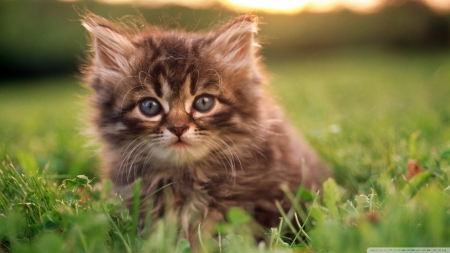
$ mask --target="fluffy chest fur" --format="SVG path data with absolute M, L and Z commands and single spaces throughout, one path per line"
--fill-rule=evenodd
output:
M 256 221 L 266 227 L 276 226 L 279 220 L 275 201 L 279 201 L 287 210 L 290 206 L 280 188 L 280 184 L 286 184 L 294 191 L 301 184 L 311 188 L 318 187 L 322 179 L 327 176 L 327 171 L 315 153 L 289 125 L 281 112 L 264 89 L 266 80 L 262 68 L 255 36 L 257 29 L 257 18 L 253 16 L 242 16 L 213 31 L 205 33 L 188 33 L 181 31 L 166 31 L 150 26 L 141 31 L 135 31 L 116 25 L 96 16 L 87 15 L 83 23 L 92 36 L 92 60 L 85 70 L 87 86 L 94 90 L 91 101 L 94 109 L 94 126 L 97 135 L 102 144 L 102 161 L 106 176 L 114 182 L 116 190 L 126 196 L 126 192 L 137 178 L 142 178 L 141 205 L 142 218 L 150 211 L 156 217 L 171 215 L 179 219 L 184 235 L 194 241 L 192 231 L 201 223 L 205 229 L 224 219 L 226 211 L 233 206 L 241 207 L 254 215 Z M 159 193 L 153 194 L 166 184 L 172 184 Z

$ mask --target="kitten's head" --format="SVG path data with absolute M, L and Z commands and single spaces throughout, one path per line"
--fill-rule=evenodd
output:
M 149 26 L 138 32 L 134 32 L 93 15 L 87 15 L 82 24 L 91 34 L 93 55 L 91 63 L 87 68 L 88 84 L 94 91 L 93 102 L 96 112 L 95 124 L 102 141 L 110 148 L 118 150 L 124 154 L 149 163 L 157 163 L 171 165 L 181 165 L 195 162 L 211 154 L 223 154 L 230 151 L 230 145 L 238 145 L 243 136 L 247 136 L 255 130 L 254 122 L 260 117 L 258 104 L 263 80 L 259 68 L 258 45 L 255 41 L 254 36 L 257 30 L 257 17 L 248 15 L 240 17 L 213 31 L 206 33 L 189 33 L 181 31 L 168 31 Z

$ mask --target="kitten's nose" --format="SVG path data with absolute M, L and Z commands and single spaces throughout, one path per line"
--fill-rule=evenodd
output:
M 187 131 L 189 127 L 187 125 L 183 125 L 181 126 L 172 126 L 168 127 L 168 130 L 174 134 L 178 137 L 180 137 L 183 133 Z

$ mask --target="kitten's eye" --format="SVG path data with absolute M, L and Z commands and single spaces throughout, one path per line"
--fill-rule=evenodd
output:
M 195 100 L 193 106 L 196 110 L 201 112 L 205 112 L 211 109 L 214 105 L 214 99 L 212 96 L 208 95 L 202 95 Z
M 159 102 L 155 99 L 150 98 L 146 98 L 141 101 L 139 105 L 139 108 L 142 113 L 148 116 L 154 116 L 160 113 L 162 109 L 162 108 Z

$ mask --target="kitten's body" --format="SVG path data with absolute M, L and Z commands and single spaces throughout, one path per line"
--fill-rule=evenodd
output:
M 166 213 L 178 217 L 183 234 L 194 242 L 195 231 L 200 223 L 205 230 L 211 229 L 215 223 L 224 219 L 227 209 L 236 206 L 249 211 L 262 226 L 271 227 L 278 225 L 280 216 L 275 205 L 277 199 L 286 210 L 290 206 L 279 186 L 285 182 L 293 192 L 302 182 L 306 187 L 318 188 L 322 179 L 327 176 L 327 171 L 315 153 L 295 132 L 286 122 L 282 113 L 265 92 L 264 87 L 265 80 L 257 53 L 258 46 L 254 40 L 257 20 L 252 16 L 243 16 L 212 32 L 206 33 L 190 33 L 149 28 L 134 35 L 119 30 L 117 26 L 93 15 L 87 15 L 83 24 L 93 35 L 94 57 L 86 72 L 88 86 L 94 88 L 95 127 L 102 144 L 102 159 L 106 174 L 114 183 L 117 191 L 125 192 L 136 179 L 142 178 L 141 200 L 170 183 L 174 183 L 141 204 L 142 213 L 147 212 L 146 207 L 151 206 L 152 213 L 159 217 Z

